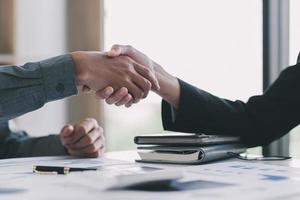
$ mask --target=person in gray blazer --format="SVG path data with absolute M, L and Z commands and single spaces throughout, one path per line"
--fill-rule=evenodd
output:
M 108 54 L 112 57 L 123 55 L 127 55 L 142 65 L 148 66 L 153 69 L 159 81 L 160 89 L 154 91 L 163 98 L 162 105 L 162 115 L 163 125 L 166 130 L 197 133 L 230 135 L 241 137 L 242 142 L 250 146 L 265 145 L 281 137 L 300 124 L 300 54 L 296 64 L 285 69 L 271 86 L 261 95 L 253 96 L 249 98 L 248 102 L 236 101 L 232 101 L 215 96 L 205 91 L 195 87 L 173 76 L 165 71 L 161 66 L 150 59 L 147 56 L 130 46 L 115 45 Z M 109 93 L 107 88 L 97 92 L 98 97 L 119 105 L 118 99 L 113 92 Z M 128 102 L 129 107 L 133 102 Z
M 67 125 L 63 127 L 60 135 L 51 135 L 43 137 L 34 138 L 29 136 L 26 132 L 22 131 L 15 132 L 10 130 L 8 125 L 8 121 L 25 113 L 38 109 L 48 102 L 64 98 L 69 96 L 78 94 L 78 90 L 88 91 L 92 90 L 96 91 L 109 86 L 109 92 L 118 91 L 117 95 L 123 96 L 121 103 L 137 102 L 141 99 L 146 97 L 150 89 L 158 89 L 159 85 L 153 71 L 137 63 L 132 59 L 127 56 L 123 56 L 116 58 L 111 58 L 100 52 L 75 52 L 60 56 L 38 62 L 28 63 L 21 66 L 16 66 L 8 65 L 0 67 L 0 158 L 35 156 L 66 155 L 97 157 L 103 153 L 105 145 L 103 130 L 94 119 L 86 119 L 74 125 Z

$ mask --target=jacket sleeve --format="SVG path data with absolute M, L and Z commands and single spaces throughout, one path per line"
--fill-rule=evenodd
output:
M 50 135 L 42 137 L 29 137 L 27 133 L 23 131 L 14 132 L 9 129 L 8 123 L 0 123 L 0 158 L 28 157 L 37 156 L 48 156 L 67 155 L 67 152 L 61 143 L 58 135 Z
M 265 145 L 282 136 L 300 123 L 300 62 L 297 65 L 289 67 L 282 72 L 279 77 L 268 89 L 263 95 L 253 96 L 245 103 L 241 101 L 231 101 L 217 97 L 207 92 L 192 86 L 185 82 L 180 80 L 180 87 L 181 91 L 179 107 L 177 111 L 175 120 L 172 120 L 172 115 L 171 111 L 173 108 L 165 101 L 162 102 L 162 116 L 164 128 L 168 130 L 188 132 L 199 132 L 207 134 L 216 134 L 240 136 L 243 142 L 250 146 Z
M 13 118 L 42 107 L 45 103 L 63 98 L 77 93 L 77 90 L 75 82 L 74 67 L 73 61 L 70 55 L 64 55 L 45 60 L 40 62 L 28 63 L 22 66 L 0 66 L 0 123 L 3 123 Z

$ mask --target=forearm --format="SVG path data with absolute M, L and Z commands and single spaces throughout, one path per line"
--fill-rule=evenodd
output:
M 1 158 L 27 157 L 40 156 L 48 156 L 67 155 L 67 152 L 61 143 L 58 135 L 52 135 L 41 137 L 30 137 L 24 132 L 11 132 L 3 141 L 1 147 L 2 148 L 1 153 Z
M 282 136 L 300 123 L 299 117 L 300 109 L 299 81 L 300 73 L 300 65 L 293 66 L 284 71 L 271 87 L 267 90 L 265 94 L 251 97 L 247 103 L 239 101 L 232 101 L 220 98 L 190 85 L 182 81 L 180 83 L 181 88 L 179 105 L 176 114 L 175 121 L 170 120 L 172 106 L 164 102 L 163 105 L 163 115 L 164 125 L 165 129 L 188 132 L 199 132 L 209 134 L 217 134 L 241 136 L 244 142 L 251 145 L 257 145 L 266 144 Z
M 48 102 L 60 99 L 77 93 L 73 61 L 70 55 L 64 55 L 45 60 L 40 62 L 28 63 L 22 66 L 4 66 L 0 68 L 0 122 L 4 122 L 23 114 L 39 108 Z
M 167 129 L 171 129 L 186 132 L 202 132 L 203 129 L 208 130 L 211 134 L 216 131 L 217 128 L 226 129 L 227 124 L 229 127 L 232 122 L 229 122 L 238 119 L 243 120 L 239 114 L 240 117 L 232 118 L 234 117 L 233 113 L 240 114 L 245 110 L 245 103 L 239 101 L 233 102 L 228 100 L 222 99 L 202 90 L 195 87 L 181 80 L 179 80 L 181 91 L 179 99 L 178 109 L 174 109 L 173 105 L 163 100 L 163 111 L 164 127 Z M 172 116 L 172 110 L 176 110 L 176 117 L 171 120 L 166 120 Z M 225 118 L 228 121 L 224 121 Z
M 154 66 L 155 73 L 159 83 L 160 87 L 161 88 L 157 91 L 154 91 L 159 95 L 166 101 L 170 104 L 176 109 L 177 109 L 179 105 L 180 95 L 180 87 L 178 79 L 165 71 L 162 67 L 155 63 L 155 68 Z

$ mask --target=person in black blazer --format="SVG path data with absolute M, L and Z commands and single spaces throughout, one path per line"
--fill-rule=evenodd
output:
M 250 146 L 265 145 L 283 136 L 300 123 L 300 55 L 299 55 L 297 64 L 284 69 L 277 79 L 262 95 L 252 96 L 246 103 L 240 100 L 232 101 L 215 96 L 207 92 L 193 86 L 169 74 L 159 65 L 137 50 L 130 46 L 114 45 L 108 55 L 113 56 L 126 55 L 142 65 L 149 66 L 154 69 L 159 82 L 160 88 L 156 93 L 160 95 L 163 99 L 162 104 L 162 117 L 164 129 L 174 131 L 211 134 L 216 134 L 237 136 L 241 137 L 242 142 Z M 96 93 L 98 97 L 104 99 L 112 104 L 121 105 L 122 99 L 122 95 L 118 96 L 118 92 L 105 94 L 105 89 Z M 130 102 L 126 107 L 131 106 Z

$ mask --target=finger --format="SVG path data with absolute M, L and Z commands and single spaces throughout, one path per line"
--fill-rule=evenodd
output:
M 134 65 L 135 70 L 142 76 L 151 82 L 152 86 L 154 90 L 159 90 L 160 88 L 159 83 L 156 77 L 152 71 L 148 68 L 138 63 L 133 63 Z
M 142 98 L 148 97 L 147 96 L 148 94 L 151 89 L 152 85 L 151 85 L 150 81 L 149 81 L 140 75 L 139 74 L 135 74 L 133 75 L 132 76 L 132 80 L 142 91 L 143 89 L 143 94 Z
M 134 102 L 134 100 L 130 101 L 129 103 L 125 104 L 125 107 L 129 108 L 130 107 L 131 107 Z
M 129 45 L 120 45 L 116 44 L 112 46 L 110 51 L 108 52 L 107 53 L 108 56 L 113 57 L 119 56 L 122 55 L 127 55 L 135 59 L 136 57 L 138 62 L 142 60 L 143 59 L 141 59 L 136 56 L 135 57 L 135 52 L 139 52 L 136 49 Z M 140 52 L 138 53 L 143 56 L 144 59 L 145 55 Z
M 84 153 L 86 155 L 91 154 L 96 152 L 102 148 L 104 147 L 104 141 L 100 138 L 98 138 L 94 143 L 88 146 L 81 149 L 80 151 Z
M 111 96 L 114 92 L 114 89 L 110 86 L 106 87 L 106 88 L 102 90 L 98 90 L 96 93 L 96 97 L 99 99 L 106 99 Z
M 62 137 L 68 137 L 72 135 L 74 128 L 72 125 L 68 124 L 69 125 L 66 125 L 62 128 L 61 133 L 60 133 Z
M 100 157 L 104 155 L 105 151 L 105 149 L 107 148 L 103 147 L 101 148 L 97 151 L 88 155 L 88 157 L 95 158 Z
M 125 97 L 115 104 L 117 106 L 119 106 L 124 105 L 128 103 L 132 100 L 133 100 L 133 98 L 131 94 L 127 94 Z
M 139 73 L 151 82 L 154 90 L 159 90 L 160 88 L 158 81 L 154 74 L 149 68 L 151 68 L 152 64 L 151 62 L 147 62 L 147 64 L 144 63 L 147 61 L 149 61 L 149 59 L 146 55 L 129 45 L 119 45 L 115 44 L 117 45 L 113 45 L 109 53 L 110 57 L 114 57 L 122 55 L 126 55 L 132 58 L 136 63 L 138 65 L 136 70 L 139 70 Z M 142 63 L 145 65 L 147 65 L 147 67 L 146 67 L 140 64 Z
M 82 156 L 85 154 L 79 150 L 71 148 L 68 148 L 67 150 L 70 155 L 73 156 Z
M 65 146 L 69 145 L 72 141 L 72 136 L 74 129 L 75 128 L 71 125 L 67 125 L 63 127 L 60 134 L 60 138 L 63 145 Z
M 135 101 L 139 101 L 142 97 L 143 99 L 144 94 L 143 90 L 138 86 L 134 83 L 132 82 L 125 87 L 127 87 L 129 92 L 133 97 L 133 98 Z M 133 76 L 135 76 L 134 74 Z
M 75 126 L 74 132 L 74 136 L 72 140 L 72 143 L 77 143 L 80 139 L 86 135 L 96 127 L 98 127 L 98 123 L 95 119 L 91 118 L 88 118 L 86 119 L 80 123 L 76 125 Z
M 105 143 L 105 139 L 104 135 L 101 139 L 100 136 L 95 142 L 95 143 L 84 148 L 69 148 L 68 151 L 71 155 L 76 156 L 82 156 L 95 157 L 99 157 L 99 156 L 104 154 L 106 147 Z
M 106 103 L 111 104 L 117 103 L 118 102 L 124 98 L 128 95 L 128 89 L 124 87 L 121 88 L 116 92 L 108 98 L 106 99 Z
M 129 45 L 124 45 L 114 44 L 111 49 L 112 53 L 112 55 L 126 55 L 130 57 L 136 61 L 138 63 L 146 63 L 144 62 L 150 59 L 144 54 L 133 47 Z
M 104 137 L 103 134 L 103 129 L 101 127 L 97 127 L 93 129 L 93 130 L 83 137 L 76 143 L 74 145 L 75 148 L 82 148 L 86 147 L 95 143 L 95 142 L 98 138 L 102 138 Z

